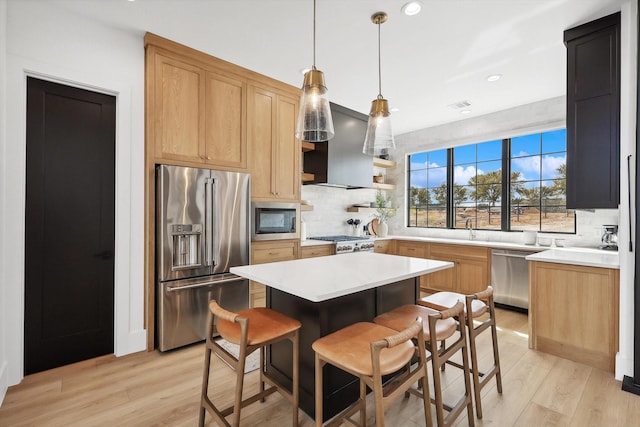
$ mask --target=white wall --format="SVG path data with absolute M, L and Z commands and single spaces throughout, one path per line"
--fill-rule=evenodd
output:
M 144 124 L 144 57 L 143 34 L 130 34 L 94 23 L 61 11 L 45 1 L 2 1 L 2 12 L 6 6 L 6 32 L 6 64 L 1 74 L 6 77 L 6 86 L 3 91 L 2 106 L 6 111 L 6 134 L 0 134 L 0 192 L 2 204 L 0 226 L 3 233 L 0 243 L 1 277 L 0 346 L 0 397 L 8 385 L 18 384 L 23 376 L 24 232 L 26 75 L 34 76 L 115 95 L 117 99 L 116 169 L 115 332 L 115 354 L 122 355 L 145 349 L 143 264 Z

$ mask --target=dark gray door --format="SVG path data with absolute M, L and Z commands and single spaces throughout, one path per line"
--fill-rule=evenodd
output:
M 102 355 L 113 353 L 114 330 L 115 142 L 115 97 L 28 77 L 27 90 L 27 118 L 25 260 L 25 375 Z

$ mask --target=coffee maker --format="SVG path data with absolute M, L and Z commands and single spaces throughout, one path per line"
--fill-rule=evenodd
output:
M 601 242 L 600 249 L 617 251 L 618 247 L 617 243 L 618 239 L 617 233 L 618 233 L 618 225 L 603 225 L 603 233 L 601 237 Z

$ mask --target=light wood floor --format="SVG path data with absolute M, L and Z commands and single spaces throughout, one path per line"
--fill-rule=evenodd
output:
M 105 357 L 29 376 L 19 385 L 10 387 L 0 410 L 0 426 L 192 426 L 197 425 L 204 348 L 200 344 L 167 353 L 145 352 L 119 358 Z M 500 329 L 499 342 L 503 374 L 503 395 L 497 393 L 494 381 L 483 390 L 484 419 L 475 421 L 479 426 L 623 426 L 640 425 L 640 396 L 621 391 L 621 385 L 610 373 L 527 349 L 527 320 L 525 315 L 501 310 L 497 314 Z M 268 397 L 265 403 L 256 403 L 243 410 L 242 426 L 290 426 L 290 403 L 277 394 Z M 420 401 L 414 396 L 394 402 L 386 411 L 387 426 L 424 426 Z M 213 397 L 230 403 L 233 377 L 231 370 L 214 356 Z M 449 367 L 443 375 L 446 386 L 445 396 L 460 392 L 463 383 L 459 370 Z M 257 387 L 257 371 L 246 375 L 245 391 L 255 391 Z M 490 352 L 488 336 L 481 346 L 480 360 L 488 363 Z M 300 426 L 313 426 L 313 421 L 301 410 Z M 372 405 L 368 406 L 369 425 L 373 423 Z M 467 418 L 461 418 L 456 426 L 467 426 Z

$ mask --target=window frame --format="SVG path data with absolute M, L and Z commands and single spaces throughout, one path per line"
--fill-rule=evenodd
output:
M 406 219 L 408 227 L 438 229 L 461 229 L 455 227 L 455 209 L 453 205 L 455 184 L 454 179 L 454 151 L 456 147 L 446 147 L 447 157 L 446 171 L 447 179 L 446 216 L 446 227 L 435 227 L 427 225 L 423 226 L 417 225 L 411 225 L 411 156 L 416 154 L 446 149 L 440 148 L 406 155 L 407 171 L 406 180 L 407 212 Z M 528 135 L 518 135 L 501 139 L 501 169 L 502 173 L 501 184 L 500 211 L 501 219 L 500 228 L 475 228 L 473 229 L 487 231 L 520 232 L 525 230 L 511 229 L 511 187 L 512 139 Z M 575 216 L 575 210 L 573 210 L 574 219 L 573 224 L 573 231 L 547 231 L 541 230 L 543 224 L 541 218 L 536 231 L 551 234 L 577 234 L 577 220 Z M 567 128 L 558 128 L 533 133 L 529 135 L 542 135 L 546 133 L 561 130 Z M 471 144 L 464 144 L 477 146 L 490 140 Z M 542 159 L 547 153 L 541 152 L 537 155 Z M 538 180 L 541 185 L 545 180 L 541 175 Z M 565 197 L 565 210 L 572 210 L 566 208 L 566 194 Z M 565 145 L 565 157 L 567 152 Z M 478 161 L 476 157 L 476 166 Z

